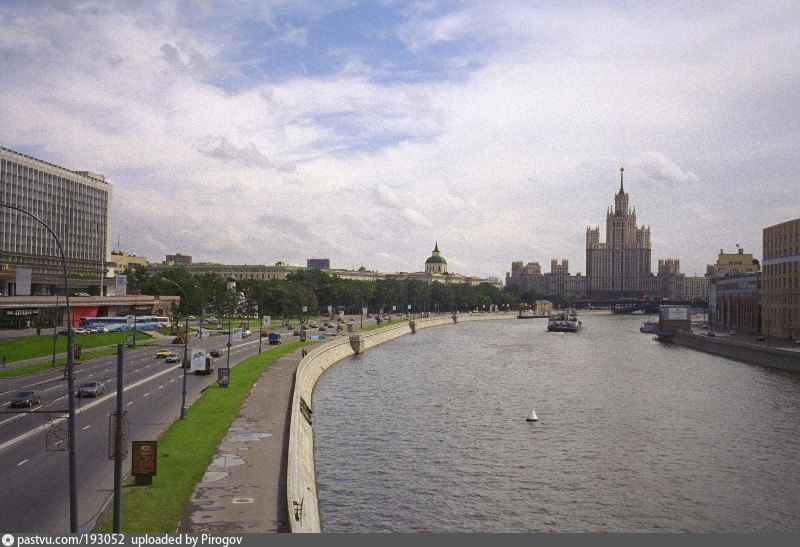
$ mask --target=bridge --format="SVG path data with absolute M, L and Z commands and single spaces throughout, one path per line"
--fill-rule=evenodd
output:
M 643 314 L 658 314 L 660 305 L 685 305 L 695 308 L 708 308 L 708 302 L 704 301 L 649 300 L 624 300 L 595 300 L 577 301 L 573 303 L 576 308 L 610 309 L 615 314 L 631 314 L 639 312 Z

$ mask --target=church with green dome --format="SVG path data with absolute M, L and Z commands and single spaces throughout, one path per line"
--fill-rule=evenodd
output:
M 438 247 L 438 242 L 436 242 L 435 247 L 432 253 L 432 256 L 427 259 L 425 263 L 425 273 L 430 274 L 447 274 L 447 261 L 442 257 Z

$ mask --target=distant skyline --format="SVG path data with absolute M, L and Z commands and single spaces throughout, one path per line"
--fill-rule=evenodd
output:
M 504 279 L 513 261 L 538 262 L 549 272 L 550 259 L 569 260 L 570 273 L 585 272 L 586 227 L 599 227 L 605 241 L 605 214 L 619 188 L 619 167 L 639 225 L 651 227 L 653 272 L 661 258 L 677 258 L 686 275 L 703 275 L 720 250 L 733 253 L 739 247 L 761 260 L 763 228 L 800 217 L 798 135 L 800 131 L 800 6 L 795 2 L 700 2 L 696 3 L 401 1 L 127 2 L 0 2 L 0 145 L 70 169 L 102 173 L 113 183 L 112 248 L 158 261 L 177 253 L 219 263 L 305 265 L 307 258 L 330 258 L 331 268 L 421 272 L 436 242 L 452 273 Z

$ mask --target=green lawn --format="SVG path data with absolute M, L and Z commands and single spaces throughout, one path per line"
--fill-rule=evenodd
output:
M 176 420 L 158 440 L 157 455 L 157 475 L 153 478 L 152 485 L 137 487 L 131 479 L 123 488 L 122 505 L 122 531 L 128 533 L 174 533 L 179 525 L 196 484 L 201 480 L 218 447 L 256 380 L 268 365 L 280 357 L 301 347 L 303 342 L 292 342 L 268 349 L 239 363 L 231 370 L 229 387 L 221 388 L 215 383 L 205 390 L 201 396 L 187 411 L 186 420 Z M 108 507 L 99 517 L 93 532 L 106 533 L 113 531 L 113 503 L 109 503 Z M 126 467 L 130 469 L 130 463 L 126 461 Z
M 52 357 L 53 351 L 53 335 L 33 335 L 14 339 L 0 343 L 0 354 L 5 355 L 8 363 L 47 356 Z M 73 336 L 73 344 L 80 345 L 82 352 L 88 349 L 125 343 L 130 332 L 116 332 L 103 334 L 89 334 Z M 57 335 L 56 340 L 56 354 L 66 353 L 67 349 L 67 335 Z M 151 340 L 152 336 L 143 332 L 136 332 L 136 340 Z

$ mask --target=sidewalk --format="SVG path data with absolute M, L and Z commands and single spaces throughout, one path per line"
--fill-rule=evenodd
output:
M 220 445 L 202 480 L 196 486 L 177 531 L 183 533 L 244 533 L 289 532 L 286 487 L 286 471 L 291 401 L 294 384 L 294 375 L 301 358 L 301 348 L 274 361 L 260 376 Z

